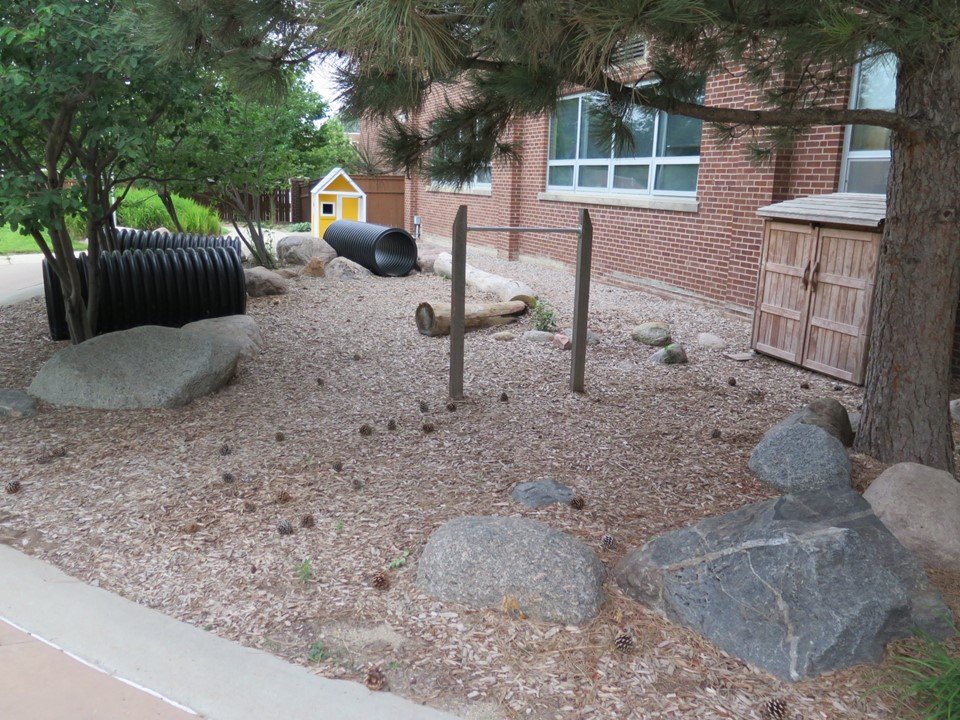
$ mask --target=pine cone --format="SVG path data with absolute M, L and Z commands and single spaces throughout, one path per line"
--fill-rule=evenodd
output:
M 358 478 L 353 478 L 351 482 L 354 490 L 360 490 L 364 487 L 362 481 Z
M 455 412 L 457 409 L 457 404 L 451 401 L 446 404 L 446 408 L 448 412 Z
M 365 437 L 369 436 L 373 434 L 373 428 L 368 424 L 362 424 L 359 429 L 359 434 Z
M 337 472 L 341 472 L 343 469 L 343 463 L 340 461 L 335 461 L 332 465 L 332 469 Z
M 372 576 L 371 581 L 372 587 L 378 590 L 387 590 L 390 586 L 390 582 L 389 577 L 385 571 L 378 571 Z
M 499 401 L 502 402 L 508 402 L 508 396 L 506 392 L 502 392 L 499 397 Z
M 292 525 L 289 520 L 283 519 L 278 522 L 277 528 L 279 535 L 291 535 L 294 533 L 294 529 Z
M 292 500 L 292 495 L 288 491 L 284 489 L 279 492 L 276 497 L 276 502 L 279 504 L 284 504 Z
M 11 480 L 5 484 L 5 492 L 8 494 L 14 494 L 18 493 L 22 489 L 22 485 L 20 481 L 16 480 Z
M 585 506 L 585 498 L 581 495 L 575 495 L 569 502 L 570 507 L 577 510 L 582 510 Z
M 324 387 L 324 379 L 322 378 L 317 378 L 316 382 L 318 387 Z
M 600 542 L 601 546 L 605 549 L 611 549 L 615 546 L 616 542 L 614 536 L 608 533 L 606 533 L 601 536 Z
M 622 632 L 615 638 L 615 646 L 619 651 L 628 652 L 634 648 L 634 640 L 631 634 L 627 632 Z
M 423 433 L 428 434 L 433 433 L 436 429 L 434 424 L 429 422 L 425 422 L 427 423 L 423 423 L 422 428 Z
M 282 431 L 278 431 L 277 433 L 276 431 L 275 437 L 276 441 L 281 442 L 285 441 L 285 435 Z
M 372 691 L 381 691 L 387 686 L 387 680 L 385 674 L 378 668 L 371 668 L 368 672 L 365 681 L 366 687 Z
M 235 476 L 230 472 L 224 472 L 222 475 L 222 481 L 225 483 L 231 483 L 235 482 Z
M 764 703 L 761 710 L 761 717 L 765 720 L 787 720 L 788 707 L 786 701 L 782 698 L 771 698 Z
M 419 406 L 421 413 L 425 413 L 429 412 L 429 405 L 424 401 L 420 401 Z
M 195 522 L 189 522 L 182 527 L 183 532 L 187 534 L 193 534 L 197 533 L 200 529 L 200 525 Z
M 397 426 L 396 422 L 394 419 L 390 419 L 387 424 L 387 430 L 392 431 L 396 430 Z
M 311 514 L 306 514 L 301 517 L 300 523 L 300 527 L 305 528 L 311 528 L 315 527 L 315 517 Z
M 243 506 L 244 512 L 250 513 L 255 512 L 257 508 L 256 504 L 249 500 L 245 500 Z
M 231 447 L 227 444 L 223 444 L 219 449 L 219 453 L 222 457 L 231 454 Z

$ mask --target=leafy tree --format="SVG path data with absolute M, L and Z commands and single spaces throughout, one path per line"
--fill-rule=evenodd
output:
M 131 29 L 130 2 L 91 2 L 6 0 L 0 7 L 0 223 L 8 224 L 32 236 L 64 287 L 67 320 L 73 342 L 80 342 L 94 335 L 99 299 L 98 257 L 101 250 L 111 248 L 111 216 L 134 181 L 150 171 L 159 139 L 171 130 L 167 122 L 185 102 L 196 100 L 195 77 L 177 62 L 160 67 L 154 51 L 138 43 Z M 68 229 L 69 218 L 83 217 L 87 237 L 89 259 L 83 281 Z
M 294 166 L 295 176 L 314 178 L 322 177 L 334 167 L 340 167 L 350 172 L 354 172 L 358 164 L 358 154 L 346 135 L 341 121 L 334 116 L 322 124 L 306 129 L 295 138 L 294 147 L 297 153 L 297 158 Z
M 435 178 L 464 183 L 495 157 L 513 157 L 506 132 L 513 118 L 550 111 L 565 90 L 576 87 L 594 90 L 608 98 L 601 110 L 614 129 L 622 126 L 633 103 L 702 120 L 728 135 L 769 127 L 760 138 L 772 152 L 810 125 L 864 124 L 890 129 L 893 157 L 887 187 L 888 215 L 883 234 L 871 334 L 871 358 L 857 448 L 887 462 L 910 460 L 952 470 L 953 446 L 947 410 L 952 336 L 960 284 L 960 223 L 956 188 L 960 187 L 960 5 L 954 0 L 817 0 L 778 3 L 767 0 L 463 0 L 455 3 L 430 0 L 315 0 L 307 5 L 293 0 L 272 2 L 238 1 L 225 13 L 214 0 L 197 0 L 185 10 L 173 0 L 153 0 L 165 47 L 194 48 L 225 60 L 235 74 L 268 78 L 283 64 L 326 50 L 349 56 L 341 79 L 348 114 L 380 116 L 387 124 L 385 148 L 407 168 L 427 168 Z M 894 53 L 898 62 L 896 107 L 890 111 L 846 108 L 840 99 L 854 64 L 882 51 Z M 705 106 L 696 93 L 704 76 L 731 66 L 761 90 L 763 106 Z M 650 40 L 651 84 L 638 84 L 617 69 L 616 52 L 623 43 L 639 36 Z M 458 80 L 469 90 L 426 127 L 414 121 L 428 94 Z

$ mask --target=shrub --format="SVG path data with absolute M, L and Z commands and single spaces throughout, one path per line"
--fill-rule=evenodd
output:
M 307 232 L 311 230 L 311 222 L 300 222 L 298 223 L 293 223 L 288 226 L 288 232 Z
M 174 223 L 154 190 L 133 187 L 126 196 L 117 213 L 118 225 L 145 230 L 154 230 L 161 227 L 173 229 Z M 221 235 L 221 221 L 216 211 L 200 204 L 191 199 L 173 195 L 173 203 L 184 232 L 188 233 L 208 235 Z
M 535 304 L 532 310 L 532 314 L 534 325 L 538 331 L 553 331 L 556 324 L 556 314 L 554 309 L 548 304 L 538 300 Z

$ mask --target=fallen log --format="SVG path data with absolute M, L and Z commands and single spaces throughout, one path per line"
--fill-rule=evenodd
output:
M 527 307 L 532 307 L 536 302 L 536 295 L 530 287 L 515 280 L 483 271 L 473 267 L 467 264 L 465 280 L 467 285 L 479 291 L 495 294 L 502 302 L 518 300 L 524 302 Z M 450 279 L 452 273 L 452 257 L 450 253 L 441 253 L 434 262 L 434 273 Z
M 523 301 L 518 300 L 491 304 L 465 304 L 465 329 L 470 330 L 509 324 L 515 322 L 518 316 L 526 312 L 527 306 Z M 423 302 L 417 308 L 415 316 L 418 330 L 421 334 L 432 337 L 448 335 L 450 331 L 451 319 L 451 307 L 449 303 L 433 303 Z

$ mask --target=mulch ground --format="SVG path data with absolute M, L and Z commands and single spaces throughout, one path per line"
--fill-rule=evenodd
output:
M 177 410 L 111 412 L 44 407 L 37 417 L 4 424 L 0 438 L 0 477 L 22 481 L 21 493 L 0 496 L 0 537 L 82 579 L 231 639 L 312 667 L 324 676 L 362 680 L 372 665 L 385 671 L 392 691 L 474 718 L 757 718 L 766 699 L 782 696 L 798 718 L 896 718 L 902 715 L 887 693 L 870 690 L 885 683 L 885 666 L 855 668 L 791 686 L 754 670 L 623 596 L 611 580 L 601 616 L 580 627 L 562 627 L 434 601 L 415 589 L 416 562 L 430 532 L 459 515 L 499 514 L 532 517 L 585 540 L 610 567 L 628 551 L 660 533 L 772 496 L 747 473 L 746 459 L 762 433 L 782 416 L 817 397 L 830 396 L 856 410 L 861 390 L 761 356 L 741 364 L 696 344 L 697 332 L 716 333 L 735 351 L 748 348 L 749 322 L 714 308 L 601 285 L 593 287 L 590 327 L 602 337 L 588 352 L 586 397 L 571 397 L 566 388 L 571 353 L 521 340 L 502 342 L 490 337 L 501 327 L 467 336 L 467 401 L 446 409 L 447 342 L 417 335 L 413 312 L 419 302 L 449 297 L 449 283 L 431 274 L 407 278 L 341 282 L 298 278 L 286 297 L 251 300 L 249 310 L 264 332 L 265 348 L 223 391 Z M 47 340 L 42 300 L 0 310 L 0 387 L 24 387 L 60 345 Z M 558 270 L 476 256 L 471 263 L 525 281 L 558 310 L 560 326 L 570 324 L 573 278 Z M 509 498 L 513 484 L 546 476 L 570 485 L 586 498 L 586 508 L 524 509 Z M 630 328 L 648 319 L 669 321 L 691 364 L 664 368 L 647 362 L 652 350 L 631 340 Z M 937 572 L 931 577 L 960 612 L 960 578 Z M 855 482 L 863 488 L 883 467 L 855 455 Z M 612 640 L 625 629 L 637 640 L 633 652 L 618 652 Z M 389 590 L 373 590 L 370 578 L 381 569 L 391 578 Z M 612 551 L 598 545 L 604 532 L 616 536 Z M 281 536 L 276 524 L 286 518 L 297 531 Z M 526 317 L 513 330 L 532 329 Z M 308 514 L 314 527 L 299 527 Z

